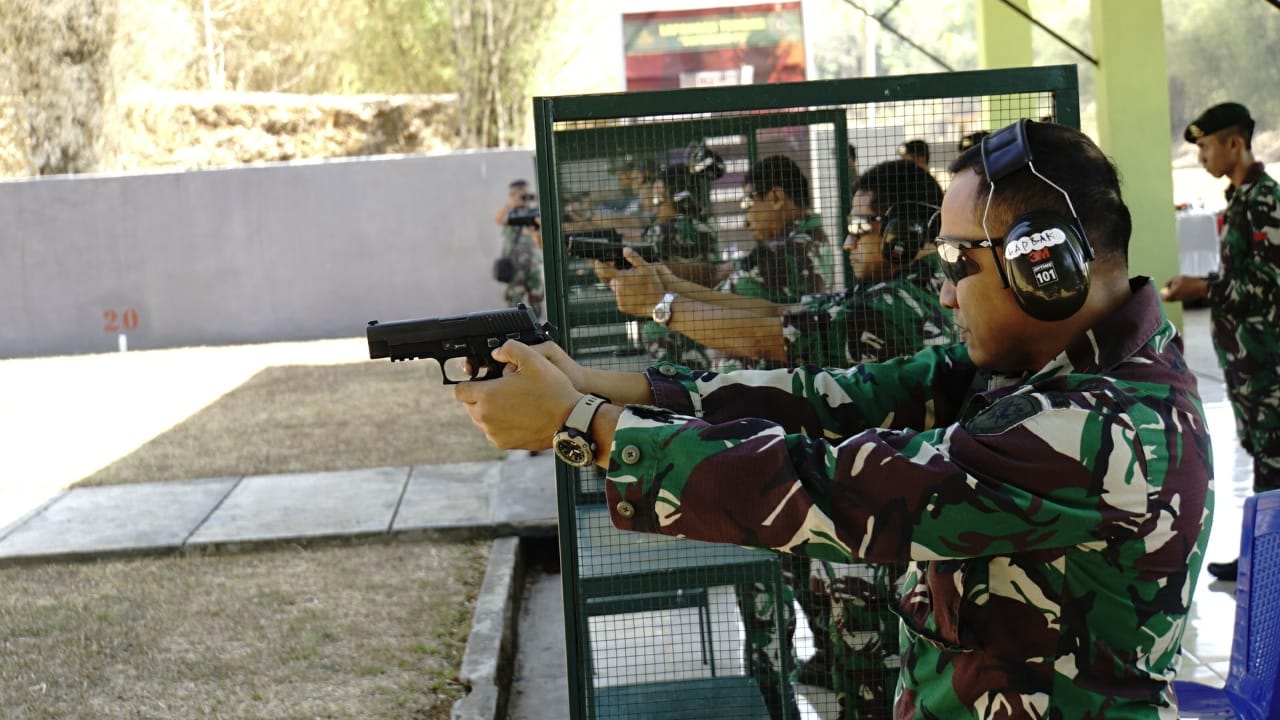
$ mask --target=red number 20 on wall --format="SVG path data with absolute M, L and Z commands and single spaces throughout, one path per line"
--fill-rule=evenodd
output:
M 122 311 L 111 309 L 103 310 L 104 326 L 104 331 L 110 333 L 130 332 L 136 330 L 139 324 L 139 315 L 135 308 L 127 308 Z

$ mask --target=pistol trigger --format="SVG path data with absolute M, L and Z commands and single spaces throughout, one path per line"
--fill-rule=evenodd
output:
M 486 379 L 493 379 L 502 377 L 506 363 L 492 358 L 490 360 L 488 372 L 486 374 Z

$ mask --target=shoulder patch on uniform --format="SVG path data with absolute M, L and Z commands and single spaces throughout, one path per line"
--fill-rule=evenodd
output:
M 1000 399 L 971 419 L 966 425 L 966 429 L 972 434 L 981 435 L 999 434 L 1041 412 L 1045 408 L 1035 397 L 1019 394 Z

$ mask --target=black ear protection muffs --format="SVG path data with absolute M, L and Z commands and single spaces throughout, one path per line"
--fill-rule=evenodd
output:
M 1001 242 L 992 242 L 992 250 L 1005 285 L 1010 288 L 1023 311 L 1037 320 L 1054 321 L 1066 319 L 1082 307 L 1087 297 L 1090 282 L 1088 264 L 1093 258 L 1093 253 L 1068 193 L 1036 170 L 1026 132 L 1030 120 L 1023 119 L 982 139 L 981 151 L 985 174 L 991 186 L 983 216 L 983 228 L 988 240 L 992 240 L 987 224 L 987 215 L 998 181 L 1025 167 L 1064 196 L 1072 214 L 1070 218 L 1052 211 L 1033 211 L 1016 218 L 1006 232 Z
M 923 202 L 913 201 L 905 201 L 889 207 L 882 216 L 881 227 L 882 251 L 886 260 L 897 263 L 910 262 L 926 244 L 931 243 L 939 232 L 939 208 Z

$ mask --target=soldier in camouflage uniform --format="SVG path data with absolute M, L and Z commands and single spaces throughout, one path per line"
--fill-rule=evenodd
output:
M 953 343 L 951 313 L 938 302 L 943 279 L 931 246 L 937 227 L 932 223 L 943 194 L 934 178 L 911 161 L 901 160 L 878 164 L 861 176 L 854 198 L 845 249 L 849 254 L 856 284 L 845 293 L 805 297 L 801 308 L 783 313 L 782 323 L 790 364 L 835 367 L 885 361 L 929 347 Z M 900 664 L 897 619 L 892 610 L 897 580 L 907 568 L 902 563 L 854 564 L 825 561 L 812 562 L 811 571 L 816 591 L 829 606 L 814 610 L 829 623 L 828 657 L 816 656 L 812 662 L 826 661 L 830 678 L 827 685 L 836 691 L 842 718 L 890 718 Z
M 753 298 L 775 303 L 798 302 L 803 295 L 820 291 L 824 284 L 811 255 L 825 240 L 821 217 L 811 210 L 811 192 L 808 178 L 794 161 L 783 155 L 771 155 L 754 163 L 743 179 L 745 222 L 755 242 L 751 252 L 718 267 L 714 289 L 672 276 L 668 290 L 711 300 Z M 798 558 L 783 562 L 784 585 L 780 595 L 762 583 L 735 588 L 745 630 L 744 656 L 749 674 L 759 679 L 773 718 L 799 716 L 791 688 L 778 682 L 794 669 L 790 662 L 783 666 L 782 644 L 791 642 L 794 633 L 793 588 L 807 613 L 813 604 L 808 589 L 808 562 Z M 637 302 L 630 288 L 635 273 L 616 273 L 613 287 L 632 303 L 622 309 L 642 316 L 664 300 L 663 294 Z M 706 325 L 716 318 L 705 318 L 703 322 L 670 324 L 674 316 L 660 316 L 674 337 L 690 337 L 701 346 L 713 336 L 706 334 Z M 756 358 L 715 353 L 713 360 L 718 370 L 728 365 L 763 367 L 766 363 Z M 786 637 L 779 637 L 775 614 L 780 608 Z M 825 628 L 813 628 L 825 637 Z M 790 707 L 790 715 L 784 715 L 783 707 Z
M 895 710 L 897 718 L 1177 718 L 1172 680 L 1212 517 L 1211 444 L 1193 374 L 1187 371 L 1177 331 L 1165 317 L 1150 279 L 1126 277 L 1130 221 L 1114 167 L 1086 135 L 1062 126 L 1023 121 L 1039 175 L 1054 178 L 1075 206 L 1023 164 L 1002 174 L 994 191 L 977 148 L 959 157 L 941 215 L 942 303 L 954 311 L 962 342 L 882 363 L 717 374 L 661 364 L 639 374 L 580 367 L 552 342 L 531 347 L 509 341 L 492 354 L 511 366 L 499 381 L 459 384 L 454 392 L 474 422 L 498 448 L 547 449 L 575 408 L 590 408 L 583 430 L 590 439 L 586 458 L 607 469 L 606 502 L 616 527 L 770 549 L 827 561 L 912 562 L 898 606 L 903 657 Z M 1004 281 L 1018 256 L 993 232 L 1036 210 L 1077 216 L 1094 251 L 1080 307 L 1060 320 L 1031 316 Z M 612 399 L 595 405 L 584 392 Z
M 667 322 L 695 339 L 725 352 L 744 351 L 737 338 L 756 336 L 755 351 L 761 352 L 760 334 L 770 336 L 775 354 L 785 353 L 785 361 L 775 360 L 768 351 L 752 357 L 736 357 L 742 365 L 758 369 L 806 364 L 839 367 L 853 363 L 883 361 L 933 345 L 950 344 L 953 340 L 951 315 L 937 300 L 942 281 L 931 242 L 937 228 L 932 224 L 943 194 L 934 178 L 912 162 L 903 160 L 879 164 L 860 177 L 850 219 L 850 232 L 844 244 L 856 282 L 846 293 L 809 294 L 810 283 L 801 297 L 777 283 L 761 283 L 759 270 L 770 262 L 747 262 L 732 275 L 742 280 L 735 286 L 727 282 L 721 289 L 736 289 L 740 295 L 715 295 L 665 276 L 662 288 L 653 287 L 636 273 L 623 273 L 614 284 L 623 310 L 637 314 L 664 291 L 677 293 Z M 891 608 L 895 581 L 906 568 L 900 564 L 871 566 L 801 560 L 785 562 L 815 639 L 816 653 L 801 669 L 799 680 L 835 689 L 843 717 L 877 718 L 889 715 L 899 666 L 896 618 Z M 755 195 L 755 188 L 768 187 L 752 177 L 770 177 L 769 168 L 758 166 L 746 180 L 754 212 L 766 206 L 781 188 Z M 761 618 L 759 641 L 773 643 L 772 625 Z M 746 316 L 748 302 L 741 295 L 757 299 L 758 315 Z M 741 322 L 750 317 L 751 326 L 733 328 L 728 318 Z M 793 287 L 806 275 L 793 272 Z M 756 217 L 757 224 L 765 227 L 768 217 Z M 772 287 L 774 292 L 755 291 L 756 287 Z M 767 242 L 757 247 L 760 252 L 772 247 Z M 774 168 L 771 176 L 787 176 Z
M 791 158 L 772 154 L 754 163 L 743 180 L 745 223 L 756 243 L 750 252 L 732 262 L 728 275 L 716 286 L 715 291 L 781 303 L 796 302 L 804 295 L 822 290 L 823 279 L 813 261 L 813 252 L 826 243 L 821 216 L 812 212 L 809 180 Z M 794 606 L 797 596 L 808 617 L 813 619 L 814 601 L 807 587 L 809 568 L 806 560 L 792 555 L 782 559 L 784 582 L 779 593 L 761 582 L 736 588 L 746 636 L 744 651 L 749 674 L 761 680 L 765 699 L 780 698 L 778 703 L 769 702 L 773 718 L 800 717 L 790 684 L 777 684 L 780 678 L 789 677 L 794 669 L 794 652 L 782 653 L 782 645 L 793 643 L 795 625 Z M 721 372 L 733 365 L 761 367 L 754 358 L 730 357 L 718 353 L 713 362 Z M 780 637 L 773 613 L 778 604 L 783 612 L 784 635 Z M 818 643 L 827 635 L 819 625 L 815 636 Z M 791 708 L 790 715 L 782 715 L 781 706 L 785 703 Z
M 723 166 L 691 166 L 682 162 L 666 166 L 651 185 L 652 199 L 655 210 L 654 222 L 646 228 L 642 236 L 642 242 L 654 245 L 659 258 L 696 282 L 705 281 L 719 261 L 718 235 L 707 219 L 711 182 L 723 174 Z M 704 347 L 685 336 L 657 323 L 642 321 L 642 337 L 653 360 L 667 359 L 694 367 L 709 367 L 710 359 Z
M 544 296 L 542 270 L 542 256 L 540 228 L 536 226 L 514 225 L 510 219 L 512 211 L 536 200 L 530 191 L 528 181 L 516 179 L 510 183 L 508 200 L 496 214 L 495 221 L 502 229 L 503 242 L 500 256 L 510 258 L 514 264 L 515 274 L 507 283 L 503 291 L 504 301 L 507 306 L 524 303 L 542 317 Z
M 1251 143 L 1255 123 L 1245 107 L 1234 102 L 1212 107 L 1186 128 L 1184 139 L 1199 146 L 1200 164 L 1215 177 L 1227 176 L 1231 180 L 1220 240 L 1220 269 L 1205 278 L 1180 276 L 1170 280 L 1161 293 L 1167 301 L 1207 299 L 1211 307 L 1212 337 L 1225 380 L 1241 444 L 1253 459 L 1253 492 L 1280 488 L 1280 186 L 1252 156 Z M 1220 579 L 1235 581 L 1238 561 L 1208 563 L 1209 572 Z

